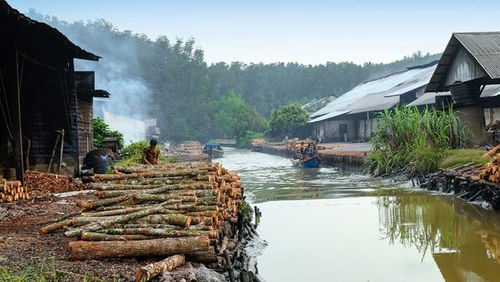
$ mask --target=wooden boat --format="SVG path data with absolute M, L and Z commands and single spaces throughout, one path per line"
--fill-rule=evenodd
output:
M 292 165 L 296 167 L 305 168 L 316 168 L 320 166 L 321 160 L 319 157 L 315 156 L 307 159 L 298 160 L 300 159 L 292 159 Z
M 203 153 L 207 154 L 212 158 L 222 158 L 224 153 L 224 151 L 221 146 L 217 143 L 211 142 L 209 142 L 205 144 L 203 151 Z

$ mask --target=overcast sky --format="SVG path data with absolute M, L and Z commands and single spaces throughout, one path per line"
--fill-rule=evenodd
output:
M 44 14 L 51 15 L 67 21 L 105 19 L 121 30 L 127 29 L 137 33 L 143 33 L 154 39 L 160 35 L 165 35 L 171 38 L 193 38 L 204 51 L 208 63 L 222 61 L 265 62 L 298 62 L 308 64 L 317 64 L 329 61 L 378 62 L 389 62 L 419 50 L 432 53 L 442 52 L 452 32 L 463 31 L 496 31 L 500 29 L 500 7 L 497 0 L 469 1 L 459 0 L 403 0 L 393 1 L 365 0 L 361 1 L 351 0 L 253 0 L 249 1 L 235 0 L 29 0 L 6 0 L 16 9 L 26 13 L 31 7 Z

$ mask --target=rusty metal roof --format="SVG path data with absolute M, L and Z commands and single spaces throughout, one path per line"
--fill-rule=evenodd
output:
M 469 33 L 453 33 L 440 59 L 437 67 L 426 89 L 426 92 L 434 92 L 447 91 L 446 87 L 443 86 L 443 81 L 446 77 L 449 67 L 452 62 L 459 47 L 463 46 L 466 51 L 471 55 L 488 75 L 490 79 L 500 79 L 500 32 L 471 32 Z
M 84 50 L 70 41 L 66 36 L 56 29 L 44 23 L 36 21 L 26 16 L 17 10 L 13 8 L 4 0 L 0 0 L 0 28 L 0 38 L 14 38 L 21 43 L 22 46 L 32 49 L 44 50 L 45 53 L 50 53 L 56 55 L 62 55 L 74 58 L 88 60 L 98 61 L 100 57 Z

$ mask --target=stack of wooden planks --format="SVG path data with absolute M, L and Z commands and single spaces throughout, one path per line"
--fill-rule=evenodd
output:
M 500 154 L 496 154 L 492 159 L 491 161 L 485 164 L 480 174 L 479 175 L 480 179 L 481 179 L 495 183 L 500 183 Z
M 30 197 L 28 191 L 28 187 L 26 186 L 22 186 L 21 182 L 19 181 L 8 181 L 4 179 L 3 179 L 0 185 L 0 203 L 11 203 L 20 199 L 29 199 Z
M 218 164 L 208 163 L 178 163 L 176 164 L 163 164 L 152 167 L 143 165 L 116 167 L 113 174 L 95 175 L 91 186 L 95 191 L 95 199 L 78 201 L 77 204 L 84 210 L 70 218 L 66 218 L 41 228 L 39 232 L 43 234 L 63 229 L 66 236 L 77 236 L 80 240 L 69 243 L 70 254 L 73 259 L 96 259 L 112 257 L 135 257 L 166 256 L 178 254 L 186 254 L 186 258 L 192 261 L 217 263 L 220 251 L 228 242 L 227 237 L 234 232 L 238 218 L 238 207 L 243 201 L 243 191 L 239 177 Z

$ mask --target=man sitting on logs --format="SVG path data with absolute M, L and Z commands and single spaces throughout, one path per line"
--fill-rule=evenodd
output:
M 159 163 L 160 149 L 156 147 L 158 142 L 154 139 L 150 139 L 150 146 L 145 148 L 143 154 L 143 160 L 145 164 L 152 165 L 156 165 Z

